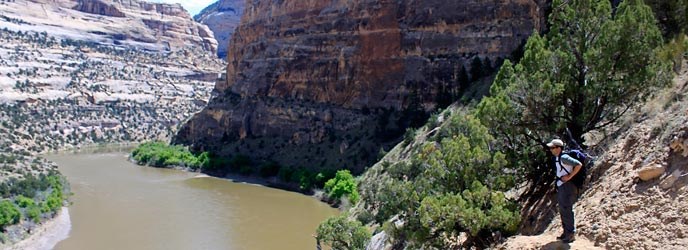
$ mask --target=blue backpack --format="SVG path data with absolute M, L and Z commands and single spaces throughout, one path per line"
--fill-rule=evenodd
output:
M 570 150 L 562 152 L 562 155 L 568 155 L 582 163 L 582 166 L 578 173 L 570 180 L 578 189 L 582 188 L 587 176 L 587 166 L 589 162 L 590 158 L 586 153 L 581 150 L 577 149 L 572 149 L 574 150 Z M 563 170 L 570 174 L 564 167 Z

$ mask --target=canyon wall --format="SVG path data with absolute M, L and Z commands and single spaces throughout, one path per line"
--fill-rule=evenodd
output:
M 466 79 L 477 78 L 478 67 L 492 69 L 522 46 L 532 32 L 543 30 L 548 1 L 504 0 L 500 1 L 392 0 L 379 1 L 363 0 L 340 1 L 334 0 L 257 0 L 248 2 L 240 24 L 230 42 L 226 79 L 215 86 L 215 96 L 206 109 L 190 120 L 180 131 L 174 141 L 227 156 L 246 155 L 254 159 L 275 161 L 286 166 L 317 168 L 346 168 L 359 170 L 375 161 L 379 151 L 397 142 L 408 126 L 420 124 L 426 113 L 437 109 L 440 97 L 449 95 L 454 101 L 465 89 Z

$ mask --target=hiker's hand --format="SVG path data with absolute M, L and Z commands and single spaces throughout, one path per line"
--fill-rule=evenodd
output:
M 568 182 L 571 178 L 570 173 L 569 175 L 565 175 L 561 177 L 561 180 L 564 182 Z

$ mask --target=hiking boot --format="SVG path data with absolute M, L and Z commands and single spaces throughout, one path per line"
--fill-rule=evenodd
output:
M 565 235 L 567 234 L 563 233 L 555 238 L 558 240 L 561 240 L 565 238 L 567 236 Z
M 575 241 L 575 236 L 574 234 L 570 234 L 565 236 L 561 239 L 563 243 L 571 243 Z

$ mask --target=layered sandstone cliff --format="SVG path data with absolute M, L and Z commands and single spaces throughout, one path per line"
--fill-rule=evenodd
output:
M 217 53 L 220 58 L 226 59 L 228 47 L 230 42 L 230 39 L 234 33 L 235 29 L 239 26 L 241 17 L 244 11 L 245 4 L 245 0 L 219 0 L 219 1 L 207 7 L 196 16 L 194 18 L 196 21 L 206 25 L 214 32 L 214 36 L 218 43 L 218 51 Z
M 216 85 L 216 96 L 204 111 L 198 114 L 182 128 L 175 141 L 225 155 L 245 154 L 257 159 L 269 159 L 291 166 L 350 168 L 358 170 L 374 161 L 381 147 L 393 144 L 416 117 L 437 107 L 438 97 L 446 91 L 456 92 L 465 69 L 474 61 L 489 62 L 488 68 L 518 49 L 532 32 L 543 29 L 547 1 L 510 0 L 500 1 L 393 0 L 379 1 L 366 0 L 344 1 L 257 0 L 250 2 L 234 35 L 228 53 L 227 80 Z
M 137 47 L 149 50 L 175 50 L 188 46 L 199 47 L 212 52 L 217 51 L 217 43 L 212 32 L 207 26 L 195 22 L 187 11 L 179 4 L 152 3 L 138 0 L 32 0 L 7 3 L 5 8 L 0 9 L 0 15 L 33 25 L 21 28 L 25 30 L 40 32 L 46 31 L 57 37 L 107 44 L 120 44 L 126 47 Z

